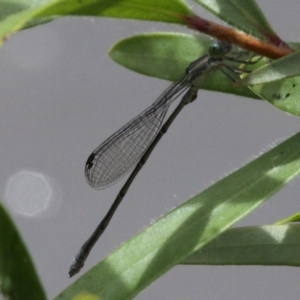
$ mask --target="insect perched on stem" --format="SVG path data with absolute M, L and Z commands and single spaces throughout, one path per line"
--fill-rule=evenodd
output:
M 249 62 L 239 58 L 249 54 L 246 52 L 233 52 L 231 45 L 225 42 L 217 41 L 213 41 L 210 46 L 207 54 L 191 63 L 186 70 L 185 74 L 167 88 L 156 100 L 153 104 L 121 128 L 94 150 L 87 160 L 85 168 L 85 175 L 88 183 L 95 189 L 103 189 L 112 185 L 133 169 L 131 174 L 121 189 L 111 207 L 92 235 L 83 245 L 78 253 L 72 261 L 69 272 L 70 277 L 79 272 L 91 250 L 108 225 L 117 208 L 126 194 L 134 179 L 146 162 L 155 147 L 184 106 L 194 101 L 197 97 L 197 93 L 203 82 L 211 73 L 220 70 L 229 77 L 232 81 L 236 81 L 237 76 L 248 71 L 239 68 L 231 63 L 240 63 L 249 64 Z M 166 122 L 162 125 L 165 116 L 171 104 L 184 93 L 180 102 Z

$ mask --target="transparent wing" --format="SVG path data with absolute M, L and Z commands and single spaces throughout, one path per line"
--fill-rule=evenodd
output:
M 187 77 L 185 74 L 163 92 L 152 105 L 121 128 L 100 145 L 89 157 L 86 163 L 85 172 L 87 182 L 95 189 L 103 189 L 113 184 L 125 175 L 135 166 L 154 139 L 161 127 L 163 120 L 170 105 L 180 94 L 186 90 L 187 86 Z

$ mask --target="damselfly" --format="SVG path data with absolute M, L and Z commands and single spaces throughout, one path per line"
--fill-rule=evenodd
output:
M 79 272 L 91 250 L 108 225 L 112 217 L 128 190 L 134 179 L 145 163 L 153 150 L 161 138 L 166 132 L 183 107 L 196 99 L 198 90 L 204 81 L 213 71 L 220 70 L 228 76 L 231 80 L 235 81 L 236 76 L 245 71 L 230 62 L 241 63 L 249 63 L 240 59 L 246 52 L 232 52 L 232 48 L 230 44 L 219 41 L 214 41 L 209 48 L 208 54 L 191 63 L 186 70 L 185 74 L 181 77 L 164 91 L 151 106 L 125 125 L 100 145 L 89 157 L 86 163 L 85 174 L 88 183 L 95 189 L 102 189 L 112 185 L 133 169 L 131 174 L 117 196 L 114 202 L 104 218 L 98 226 L 92 235 L 83 245 L 78 253 L 73 260 L 69 272 L 70 277 Z M 179 104 L 164 124 L 162 123 L 170 105 L 184 92 L 186 92 Z

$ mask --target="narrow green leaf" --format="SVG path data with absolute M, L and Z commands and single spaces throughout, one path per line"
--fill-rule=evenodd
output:
M 152 282 L 171 268 L 211 241 L 264 202 L 297 175 L 300 171 L 300 132 L 212 186 L 183 204 L 126 243 L 85 274 L 54 299 L 59 300 L 70 299 L 83 290 L 98 295 L 102 300 L 109 299 L 131 299 Z
M 146 20 L 159 21 L 178 23 L 183 23 L 181 15 L 191 13 L 187 5 L 181 0 L 169 0 L 165 1 L 155 0 L 89 0 L 82 1 L 74 0 L 54 0 L 50 1 L 40 0 L 35 1 L 15 0 L 12 4 L 6 1 L 0 0 L 0 46 L 14 33 L 19 30 L 43 23 L 62 16 L 69 15 L 81 15 L 100 16 L 124 18 L 130 18 Z
M 46 297 L 36 272 L 29 254 L 18 232 L 9 216 L 1 204 L 0 205 L 0 293 L 8 299 L 13 300 L 27 299 L 34 300 L 41 300 L 46 299 Z
M 256 227 L 245 227 L 229 229 L 217 238 L 207 245 L 182 261 L 181 264 L 220 265 L 269 265 L 274 266 L 278 265 L 293 266 L 300 266 L 300 224 L 294 224 L 292 225 L 276 225 Z
M 229 24 L 249 34 L 257 37 L 261 39 L 265 39 L 266 34 L 269 36 L 276 36 L 271 26 L 268 22 L 262 11 L 254 0 L 241 1 L 239 0 L 194 0 L 199 4 L 224 21 Z
M 30 1 L 32 4 L 32 1 L 16 0 L 14 1 L 0 0 L 0 21 L 4 20 L 7 17 L 13 14 L 15 14 L 31 8 L 31 6 Z M 39 2 L 43 2 L 41 1 L 36 1 Z
M 176 80 L 183 74 L 190 63 L 207 53 L 211 41 L 208 37 L 201 35 L 195 35 L 175 33 L 167 33 L 154 33 L 138 35 L 127 38 L 115 44 L 109 52 L 110 57 L 115 61 L 125 67 L 139 73 L 172 81 Z M 259 98 L 246 87 L 235 87 L 232 82 L 221 72 L 215 72 L 203 84 L 202 89 L 210 90 L 228 93 L 259 99 Z
M 135 19 L 151 21 L 158 21 L 183 24 L 184 22 L 181 17 L 183 15 L 189 15 L 191 11 L 184 1 L 180 0 L 106 0 L 86 0 L 82 1 L 74 0 L 61 0 L 53 1 L 37 0 L 33 2 L 28 0 L 16 0 L 10 4 L 2 0 L 0 3 L 0 8 L 2 8 L 1 19 L 8 16 L 10 14 L 19 12 L 29 8 L 44 8 L 36 18 L 44 22 L 45 18 L 51 19 L 67 15 L 84 16 L 100 16 L 105 17 Z M 33 21 L 38 25 L 38 20 Z
M 300 222 L 300 212 L 295 213 L 297 214 L 293 214 L 293 215 L 286 218 L 278 221 L 274 224 L 279 225 L 290 223 L 293 222 Z
M 46 5 L 40 6 L 33 6 L 33 8 L 24 9 L 27 8 L 25 1 L 23 6 L 17 2 L 15 3 L 16 11 L 20 9 L 23 11 L 16 13 L 12 14 L 14 5 L 8 3 L 7 5 L 10 9 L 5 10 L 5 5 L 0 3 L 3 9 L 1 17 L 4 18 L 0 23 L 0 46 L 13 34 L 18 31 L 28 26 L 28 22 L 32 21 L 35 17 L 45 10 L 47 7 L 52 5 L 59 0 L 54 0 L 52 1 L 48 1 Z M 5 11 L 9 15 L 5 16 Z
M 84 15 L 108 17 L 137 19 L 151 21 L 160 21 L 174 23 L 184 23 L 181 18 L 182 15 L 187 15 L 191 13 L 191 11 L 184 1 L 180 0 L 121 0 L 87 0 L 83 1 L 73 0 L 64 0 L 54 6 L 46 12 L 46 14 L 53 15 Z

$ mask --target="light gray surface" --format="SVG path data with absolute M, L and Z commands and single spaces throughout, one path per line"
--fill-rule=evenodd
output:
M 53 297 L 72 282 L 68 277 L 69 264 L 81 245 L 92 232 L 111 204 L 122 183 L 102 191 L 96 191 L 89 187 L 84 178 L 84 165 L 88 156 L 102 141 L 153 102 L 170 83 L 164 81 L 139 75 L 117 65 L 109 59 L 107 52 L 113 43 L 127 36 L 143 32 L 181 30 L 178 26 L 157 23 L 85 18 L 67 18 L 22 32 L 10 39 L 0 52 L 0 83 L 1 93 L 0 126 L 1 190 L 1 198 L 6 200 L 12 196 L 7 187 L 11 178 L 22 171 L 31 171 L 43 174 L 50 185 L 52 203 L 46 212 L 31 218 L 15 212 L 8 206 L 30 251 L 49 297 Z M 196 102 L 185 108 L 161 142 L 134 183 L 107 230 L 90 255 L 83 272 L 87 270 L 121 243 L 131 237 L 160 216 L 234 169 L 239 167 L 263 151 L 269 149 L 271 144 L 281 141 L 299 130 L 299 119 L 284 113 L 263 102 L 229 95 L 200 91 Z M 178 266 L 162 277 L 137 297 L 142 300 L 151 299 L 270 299 L 277 300 L 285 298 L 297 299 L 300 291 L 298 269 L 285 267 L 202 267 Z M 246 219 L 239 225 L 268 224 L 299 210 L 299 179 L 296 179 L 270 201 Z M 288 41 L 298 41 L 300 26 L 297 22 L 300 11 L 299 1 L 260 0 L 259 4 L 280 36 Z M 204 14 L 216 21 L 215 17 Z

